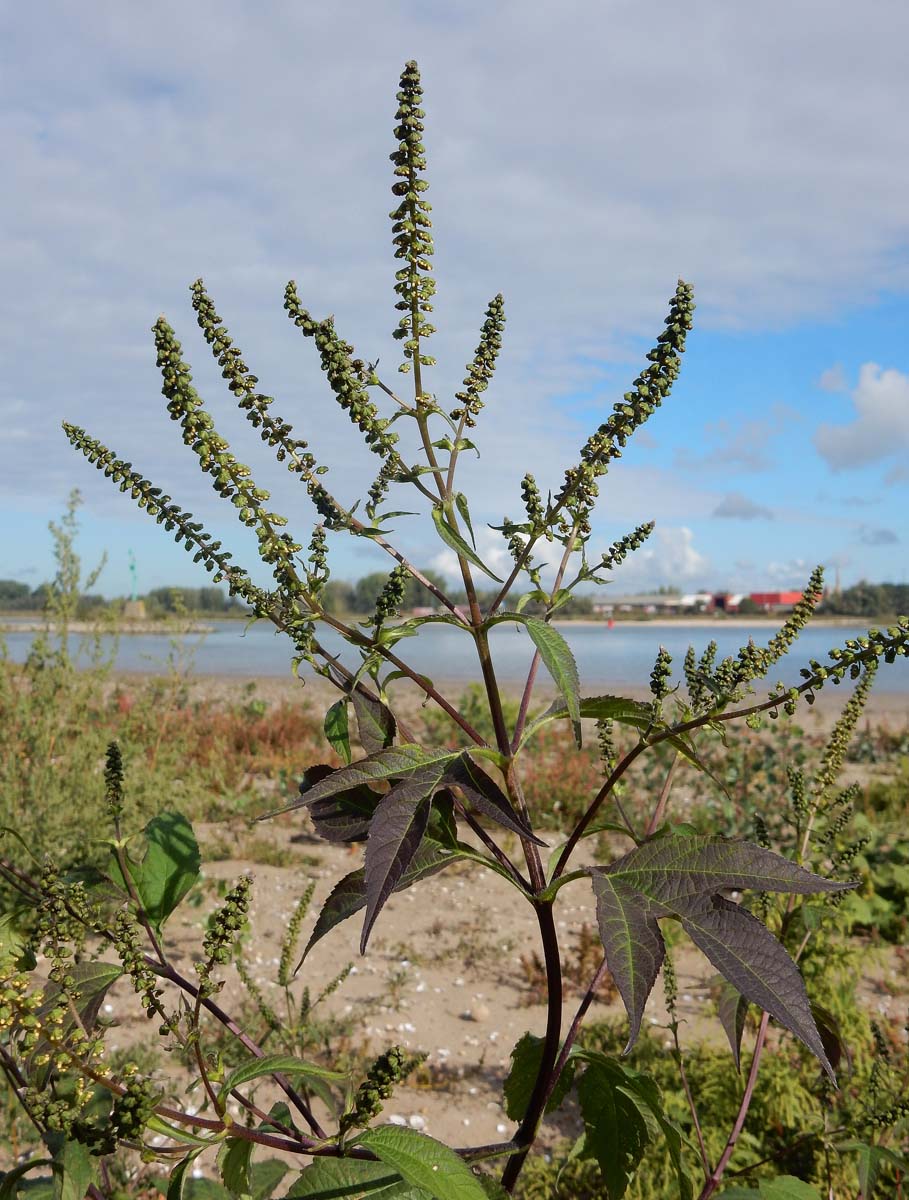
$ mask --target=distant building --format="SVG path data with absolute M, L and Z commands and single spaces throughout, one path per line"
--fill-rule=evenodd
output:
M 714 611 L 720 611 L 732 614 L 738 612 L 739 606 L 744 598 L 743 594 L 722 592 L 714 594 L 712 607 Z
M 713 599 L 712 594 L 707 592 L 684 594 L 650 593 L 620 596 L 613 596 L 607 601 L 598 601 L 593 604 L 593 614 L 609 617 L 618 614 L 674 615 L 689 612 L 701 612 L 709 610 Z
M 751 593 L 749 599 L 765 612 L 775 612 L 790 611 L 802 598 L 804 594 L 800 591 L 778 591 L 774 592 L 765 592 Z

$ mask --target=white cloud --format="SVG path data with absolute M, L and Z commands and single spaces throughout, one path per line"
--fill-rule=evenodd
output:
M 632 554 L 612 575 L 616 590 L 627 592 L 661 586 L 674 586 L 686 583 L 707 584 L 712 567 L 709 558 L 695 548 L 692 530 L 685 526 L 657 526 L 643 547 Z
M 698 318 L 706 324 L 761 328 L 811 318 L 907 285 L 909 158 L 899 152 L 909 92 L 902 50 L 909 35 L 909 6 L 885 5 L 872 23 L 856 7 L 774 0 L 752 9 L 703 1 L 663 10 L 656 26 L 648 5 L 459 0 L 415 14 L 405 2 L 269 6 L 264 13 L 234 0 L 124 7 L 108 0 L 80 8 L 49 0 L 17 10 L 3 23 L 0 140 L 9 185 L 0 197 L 5 286 L 0 301 L 0 421 L 11 406 L 27 405 L 36 435 L 4 456 L 0 485 L 8 495 L 42 502 L 80 477 L 90 503 L 108 506 L 105 481 L 89 484 L 57 431 L 63 415 L 92 427 L 188 503 L 209 502 L 164 418 L 147 328 L 162 308 L 172 316 L 221 419 L 223 391 L 192 326 L 185 285 L 203 273 L 226 320 L 264 382 L 335 458 L 351 459 L 340 482 L 355 489 L 369 459 L 347 453 L 343 420 L 314 406 L 325 390 L 318 366 L 280 312 L 282 285 L 292 274 L 317 313 L 336 311 L 340 328 L 364 351 L 393 366 L 388 161 L 395 81 L 403 58 L 414 54 L 423 66 L 439 277 L 437 389 L 450 395 L 473 348 L 487 298 L 501 287 L 509 310 L 501 409 L 533 426 L 550 426 L 556 397 L 596 382 L 604 361 L 627 356 L 628 339 L 657 330 L 677 273 L 698 285 Z M 648 85 L 642 88 L 640 62 L 646 47 Z
M 843 470 L 904 455 L 909 448 L 909 375 L 893 368 L 885 369 L 871 362 L 861 365 L 857 387 L 851 394 L 856 416 L 846 425 L 822 424 L 816 429 L 814 440 L 817 450 L 834 470 Z

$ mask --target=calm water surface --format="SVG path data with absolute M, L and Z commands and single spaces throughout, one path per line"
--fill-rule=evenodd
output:
M 712 638 L 718 643 L 718 658 L 734 653 L 752 636 L 757 644 L 765 644 L 775 629 L 762 622 L 753 626 L 655 627 L 647 624 L 579 625 L 568 623 L 560 626 L 577 659 L 585 691 L 629 682 L 646 685 L 659 644 L 667 648 L 679 669 L 690 642 L 699 653 Z M 179 639 L 197 673 L 248 676 L 282 676 L 289 672 L 292 651 L 289 640 L 263 621 L 245 629 L 242 621 L 210 621 L 214 631 L 204 635 L 192 634 Z M 465 633 L 443 625 L 424 626 L 418 637 L 402 639 L 394 651 L 417 671 L 435 679 L 468 682 L 480 678 L 472 645 Z M 812 657 L 826 663 L 828 649 L 864 632 L 865 626 L 810 626 L 772 673 L 769 682 L 799 683 L 798 669 Z M 115 668 L 122 671 L 156 673 L 166 669 L 171 640 L 166 634 L 122 635 L 116 648 Z M 518 626 L 504 625 L 492 629 L 491 642 L 498 678 L 504 683 L 522 682 L 534 649 L 525 631 Z M 909 659 L 882 666 L 877 685 L 878 691 L 909 693 Z M 358 665 L 357 655 L 331 630 L 319 634 L 322 644 L 350 667 Z M 28 632 L 3 634 L 10 659 L 24 662 L 33 637 Z M 72 637 L 72 652 L 77 653 L 79 637 Z M 109 651 L 114 649 L 115 639 L 104 639 Z

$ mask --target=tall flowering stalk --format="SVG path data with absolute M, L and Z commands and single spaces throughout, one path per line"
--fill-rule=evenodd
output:
M 481 867 L 507 880 L 531 909 L 539 931 L 548 993 L 545 1033 L 518 1042 L 504 1094 L 512 1135 L 499 1144 L 450 1148 L 409 1129 L 375 1123 L 387 1098 L 419 1061 L 396 1046 L 385 1049 L 358 1082 L 292 1054 L 268 1055 L 218 1003 L 222 976 L 246 921 L 254 881 L 243 876 L 210 923 L 192 978 L 173 962 L 164 926 L 199 876 L 198 846 L 179 813 L 162 813 L 145 828 L 145 858 L 120 831 L 125 773 L 118 749 L 111 748 L 104 780 L 115 834 L 104 880 L 66 880 L 51 862 L 30 873 L 0 859 L 0 874 L 38 917 L 29 941 L 1 941 L 0 1063 L 55 1156 L 55 1171 L 98 1190 L 82 1152 L 101 1158 L 121 1143 L 180 1158 L 170 1177 L 175 1196 L 197 1154 L 216 1147 L 224 1184 L 233 1195 L 252 1194 L 251 1153 L 260 1147 L 280 1150 L 300 1174 L 291 1194 L 324 1197 L 391 1189 L 396 1197 L 471 1200 L 512 1193 L 545 1115 L 574 1088 L 586 1128 L 576 1154 L 597 1160 L 609 1198 L 622 1196 L 650 1141 L 664 1141 L 681 1197 L 714 1195 L 744 1127 L 771 1019 L 814 1056 L 834 1087 L 834 1065 L 797 965 L 813 926 L 790 957 L 798 895 L 836 900 L 847 889 L 858 842 L 844 844 L 852 799 L 831 789 L 878 664 L 908 653 L 909 620 L 852 640 L 803 668 L 800 684 L 754 691 L 809 622 L 823 587 L 822 570 L 812 572 L 802 600 L 766 646 L 749 645 L 718 663 L 715 643 L 684 657 L 684 690 L 665 648 L 656 654 L 648 700 L 583 694 L 578 663 L 551 619 L 579 586 L 600 584 L 652 534 L 651 520 L 594 554 L 593 512 L 601 482 L 637 430 L 669 399 L 693 323 L 693 288 L 679 280 L 664 325 L 632 386 L 585 443 L 554 493 L 528 469 L 519 485 L 523 518 L 498 525 L 513 564 L 501 580 L 479 556 L 468 499 L 457 487 L 457 461 L 479 421 L 502 348 L 506 312 L 501 294 L 492 298 L 461 389 L 444 405 L 423 387 L 434 292 L 422 87 L 416 62 L 406 63 L 397 95 L 392 219 L 397 329 L 413 397 L 401 397 L 337 330 L 334 318 L 314 318 L 290 281 L 283 296 L 287 316 L 315 347 L 331 393 L 381 464 L 364 494 L 366 521 L 328 492 L 325 467 L 263 393 L 200 279 L 190 289 L 199 327 L 237 404 L 279 461 L 301 480 L 317 519 L 298 539 L 229 446 L 197 391 L 176 333 L 162 316 L 153 327 L 167 410 L 216 492 L 254 533 L 272 581 L 259 587 L 194 517 L 79 425 L 63 426 L 71 443 L 262 617 L 289 635 L 295 664 L 308 663 L 338 689 L 324 729 L 343 766 L 309 765 L 289 811 L 306 806 L 320 837 L 364 846 L 363 864 L 339 881 L 323 906 L 302 957 L 343 920 L 363 912 L 363 951 L 389 897 L 458 862 Z M 827 684 L 858 681 L 813 785 L 792 776 L 793 855 L 774 854 L 760 818 L 754 843 L 671 822 L 671 771 L 653 804 L 638 812 L 622 803 L 622 780 L 636 761 L 664 744 L 700 771 L 699 739 L 733 722 L 789 715 Z M 747 1005 L 763 1013 L 741 1105 L 721 1158 L 711 1161 L 677 1035 L 674 982 L 661 930 L 671 920 L 711 959 L 731 990 L 733 1052 L 737 1061 Z M 699 1145 L 702 1182 L 693 1182 L 683 1139 L 651 1081 L 616 1058 L 582 1048 L 577 1034 L 605 973 L 611 973 L 628 1012 L 630 1051 L 661 969 L 669 998 L 676 1059 Z M 559 850 L 547 854 L 524 797 L 525 748 L 553 721 L 566 721 L 580 748 L 587 722 L 596 722 L 604 778 Z M 162 1038 L 196 1062 L 203 1111 L 163 1105 L 151 1082 L 111 1065 L 97 1021 L 99 997 L 123 974 Z M 409 662 L 402 641 L 435 621 L 450 624 L 476 659 L 485 687 L 488 737 Z M 371 540 L 395 560 L 370 621 L 347 625 L 324 605 L 333 533 Z M 575 1015 L 564 1021 L 558 906 L 563 888 L 579 881 L 591 888 L 604 957 Z M 467 606 L 423 576 L 389 529 L 388 493 L 412 487 L 431 508 L 431 531 L 456 557 Z M 460 727 L 469 750 L 423 746 L 389 696 L 390 682 L 405 676 Z M 530 665 L 516 715 L 506 716 L 488 634 L 503 621 L 527 634 Z M 580 842 L 606 815 L 627 841 L 623 854 L 592 867 L 571 869 Z M 205 1014 L 242 1046 L 247 1060 L 230 1073 L 205 1046 Z M 411 577 L 431 589 L 439 611 L 414 618 L 400 612 Z M 423 452 L 416 464 L 403 459 L 394 422 L 414 420 Z M 265 1113 L 248 1085 L 268 1076 L 286 1099 Z M 303 908 L 298 908 L 282 948 L 280 976 L 286 990 Z M 872 1116 L 880 1124 L 904 1119 L 904 1102 L 883 1092 Z M 534 700 L 539 667 L 551 675 L 561 698 L 545 708 Z M 326 625 L 352 649 L 356 670 L 320 643 Z M 550 579 L 533 556 L 543 543 L 562 547 Z M 758 892 L 755 911 L 776 919 L 777 936 L 731 893 Z M 88 938 L 113 956 L 83 970 Z M 50 961 L 50 983 L 33 977 L 36 950 Z M 272 1031 L 281 1024 L 259 991 L 254 998 Z M 482 574 L 500 586 L 485 604 L 476 584 Z M 319 1094 L 328 1116 L 315 1113 L 310 1094 Z M 228 1099 L 243 1111 L 242 1124 L 228 1114 Z M 632 738 L 628 746 L 613 737 L 618 725 Z

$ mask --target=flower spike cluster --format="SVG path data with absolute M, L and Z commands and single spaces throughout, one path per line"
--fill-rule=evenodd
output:
M 398 439 L 396 434 L 388 431 L 389 420 L 380 417 L 378 410 L 369 398 L 363 380 L 367 373 L 366 363 L 353 357 L 353 347 L 337 334 L 332 316 L 318 322 L 304 307 L 299 298 L 295 281 L 290 280 L 285 289 L 284 308 L 290 318 L 306 337 L 312 337 L 320 354 L 322 368 L 340 406 L 347 411 L 352 422 L 359 428 L 371 450 L 384 458 L 399 458 L 394 448 Z
M 229 499 L 239 511 L 239 518 L 247 526 L 255 529 L 259 542 L 260 559 L 271 566 L 278 584 L 286 587 L 294 578 L 292 558 L 302 547 L 287 534 L 277 534 L 274 527 L 287 525 L 286 518 L 263 508 L 269 497 L 268 491 L 256 487 L 248 467 L 234 457 L 226 440 L 220 436 L 194 387 L 188 364 L 181 358 L 182 348 L 171 327 L 163 317 L 159 317 L 153 328 L 157 353 L 157 364 L 162 373 L 163 391 L 170 416 L 180 423 L 184 443 L 195 452 L 204 471 L 212 477 L 215 490 L 222 498 Z
M 234 344 L 201 279 L 197 279 L 191 286 L 192 302 L 199 326 L 222 371 L 222 375 L 253 427 L 259 429 L 262 440 L 275 450 L 278 462 L 287 462 L 287 469 L 299 476 L 324 521 L 332 528 L 343 523 L 344 514 L 319 481 L 318 477 L 326 473 L 328 468 L 318 465 L 305 440 L 292 438 L 292 425 L 268 412 L 274 398 L 257 391 L 258 378 L 248 370 L 239 348 Z
M 580 522 L 580 532 L 589 533 L 588 515 L 598 495 L 596 479 L 606 473 L 610 462 L 620 457 L 627 440 L 653 413 L 668 395 L 680 371 L 680 355 L 684 352 L 687 333 L 691 330 L 694 307 L 692 286 L 679 279 L 665 323 L 667 328 L 657 337 L 657 345 L 646 354 L 650 365 L 641 372 L 621 401 L 615 405 L 613 413 L 588 440 L 581 452 L 581 461 L 579 465 L 566 471 L 565 482 L 558 498 Z
M 466 427 L 475 427 L 477 415 L 483 406 L 482 394 L 487 388 L 494 372 L 498 355 L 501 349 L 505 321 L 503 296 L 498 293 L 489 303 L 479 342 L 472 360 L 467 369 L 462 391 L 455 394 L 460 405 L 449 413 L 453 421 L 462 419 Z
M 202 563 L 207 571 L 214 572 L 213 582 L 227 581 L 231 595 L 238 595 L 249 603 L 255 611 L 265 615 L 268 597 L 264 591 L 254 585 L 245 569 L 230 564 L 231 553 L 221 550 L 221 541 L 214 541 L 201 523 L 193 520 L 193 514 L 185 512 L 157 487 L 132 468 L 132 464 L 120 459 L 100 441 L 92 438 L 80 427 L 64 423 L 64 432 L 73 446 L 84 454 L 88 461 L 119 485 L 121 492 L 129 492 L 134 500 L 170 532 L 175 531 L 175 542 L 183 544 L 188 553 L 194 551 L 194 561 Z
M 405 260 L 406 264 L 396 271 L 395 293 L 400 297 L 395 307 L 403 314 L 394 333 L 395 338 L 403 341 L 404 362 L 398 369 L 406 374 L 414 363 L 424 366 L 434 365 L 435 359 L 421 352 L 421 340 L 427 339 L 435 330 L 425 316 L 431 312 L 435 287 L 430 260 L 434 252 L 430 218 L 431 206 L 423 196 L 430 184 L 422 177 L 426 167 L 425 148 L 422 141 L 424 112 L 421 106 L 423 93 L 417 63 L 410 60 L 404 67 L 397 96 L 396 126 L 394 134 L 399 146 L 390 156 L 396 180 L 391 190 L 399 202 L 391 214 L 395 258 Z

